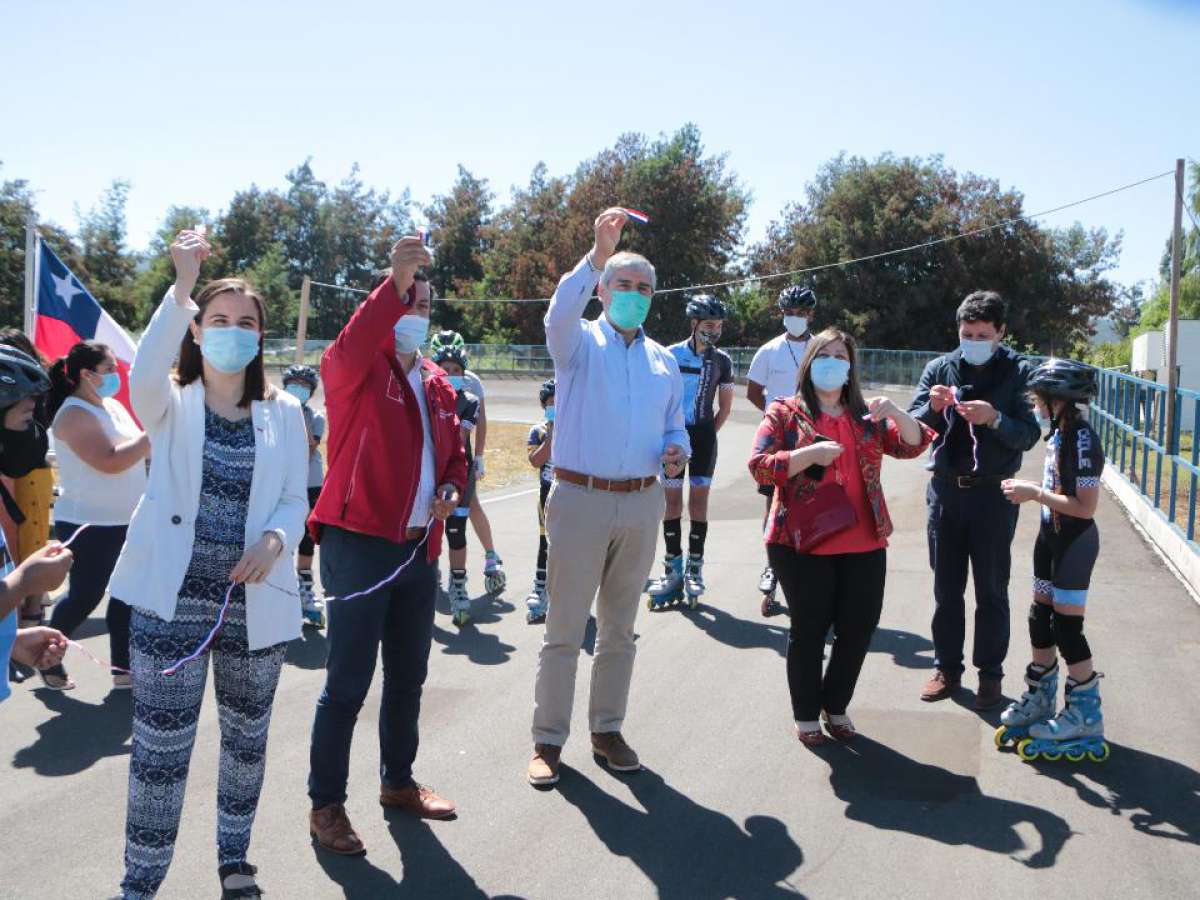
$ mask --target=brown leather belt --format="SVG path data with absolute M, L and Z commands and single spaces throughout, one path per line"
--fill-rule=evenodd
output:
M 424 527 L 407 527 L 405 533 L 405 541 L 411 541 L 420 540 L 425 537 L 427 529 Z
M 592 489 L 620 493 L 628 493 L 637 492 L 649 487 L 658 480 L 656 476 L 618 480 L 596 477 L 556 467 L 554 473 L 556 478 L 569 483 Z

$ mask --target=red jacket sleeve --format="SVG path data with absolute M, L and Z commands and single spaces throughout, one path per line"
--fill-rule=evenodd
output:
M 397 291 L 394 280 L 389 277 L 373 291 L 356 310 L 335 341 L 325 352 L 321 366 L 321 378 L 327 397 L 350 390 L 358 386 L 370 369 L 364 362 L 373 357 L 374 353 L 393 339 L 393 329 L 396 322 L 412 308 L 409 301 Z

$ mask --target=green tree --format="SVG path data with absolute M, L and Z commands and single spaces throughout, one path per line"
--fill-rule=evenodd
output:
M 79 241 L 82 249 L 83 272 L 76 273 L 86 282 L 88 288 L 117 322 L 125 326 L 136 325 L 139 317 L 136 303 L 132 295 L 132 281 L 138 265 L 137 256 L 126 249 L 126 220 L 125 209 L 130 186 L 127 181 L 115 180 L 102 194 L 98 203 L 80 217 Z
M 240 276 L 246 279 L 262 296 L 266 307 L 266 330 L 269 338 L 287 338 L 295 335 L 298 306 L 298 295 L 289 286 L 289 270 L 284 246 L 280 243 L 275 243 L 268 248 L 253 265 L 240 272 Z
M 1010 304 L 1009 330 L 1021 344 L 1032 344 L 1044 352 L 1073 350 L 1088 337 L 1091 318 L 1109 313 L 1116 302 L 1120 289 L 1105 277 L 1119 255 L 1120 236 L 1111 239 L 1103 229 L 1088 231 L 1079 226 L 1047 232 L 1028 220 L 1018 220 L 973 237 L 938 244 L 933 241 L 1018 218 L 1023 212 L 1021 195 L 979 175 L 956 173 L 939 158 L 898 158 L 886 153 L 874 162 L 842 154 L 820 168 L 804 202 L 791 205 L 750 253 L 751 271 L 760 274 L 822 266 L 832 266 L 799 278 L 813 285 L 820 300 L 815 325 L 835 324 L 855 334 L 863 345 L 936 350 L 956 342 L 953 311 L 968 292 L 983 288 L 998 290 Z M 923 243 L 930 247 L 842 267 L 838 262 Z M 768 283 L 775 292 L 789 280 L 779 279 Z

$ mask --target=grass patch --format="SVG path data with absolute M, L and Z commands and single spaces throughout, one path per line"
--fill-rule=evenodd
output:
M 487 442 L 484 455 L 487 478 L 478 484 L 479 490 L 493 490 L 533 479 L 537 472 L 528 461 L 526 448 L 530 425 L 519 423 L 503 422 L 491 420 L 488 424 Z

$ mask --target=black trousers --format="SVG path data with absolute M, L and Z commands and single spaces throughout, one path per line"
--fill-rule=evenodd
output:
M 767 549 L 769 560 L 787 600 L 791 618 L 787 658 L 787 675 L 795 721 L 815 721 L 822 710 L 834 715 L 845 715 L 881 614 L 886 575 L 886 550 L 832 555 L 800 554 L 787 547 L 771 544 Z M 828 665 L 822 673 L 825 640 L 832 624 L 835 634 Z
M 965 632 L 965 592 L 969 566 L 975 586 L 974 643 L 972 661 L 983 678 L 1001 678 L 1010 638 L 1010 612 L 1008 592 L 1011 566 L 1011 546 L 1018 519 L 1018 506 L 1006 500 L 998 484 L 962 489 L 945 479 L 932 478 L 927 491 L 927 525 L 930 565 L 933 571 L 935 608 L 932 623 L 936 667 L 955 677 L 963 672 Z
M 427 561 L 426 548 L 413 541 L 400 544 L 334 527 L 325 527 L 321 547 L 321 577 L 328 596 L 343 597 L 379 583 L 411 556 L 413 560 L 395 581 L 375 593 L 349 600 L 330 600 L 328 607 L 328 653 L 325 688 L 318 699 L 310 752 L 309 794 L 315 806 L 346 802 L 351 744 L 355 723 L 375 674 L 377 654 L 382 658 L 383 680 L 379 718 L 380 774 L 382 784 L 399 789 L 413 784 L 412 769 L 419 745 L 418 722 L 432 639 L 437 578 L 436 565 Z
M 49 625 L 70 637 L 98 606 L 107 591 L 108 583 L 126 538 L 127 526 L 91 526 L 78 536 L 70 548 L 75 558 L 70 574 L 67 594 L 55 605 Z M 119 599 L 110 597 L 105 615 L 110 645 L 110 660 L 115 667 L 130 668 L 129 640 L 131 608 Z M 55 537 L 64 543 L 77 531 L 79 524 L 60 521 L 55 524 Z

